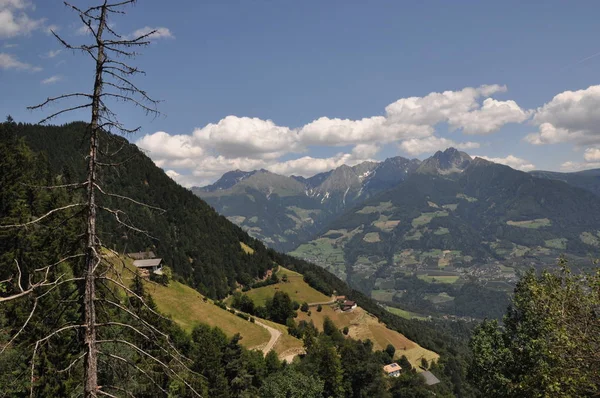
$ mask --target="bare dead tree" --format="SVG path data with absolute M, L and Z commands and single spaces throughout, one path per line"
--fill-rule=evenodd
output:
M 83 273 L 73 278 L 49 278 L 50 270 L 58 264 L 47 265 L 34 271 L 42 276 L 36 280 L 30 279 L 26 289 L 22 287 L 20 265 L 16 263 L 18 275 L 2 282 L 15 283 L 18 288 L 16 293 L 0 298 L 0 302 L 13 300 L 29 295 L 34 296 L 34 304 L 30 314 L 23 326 L 2 349 L 1 354 L 26 327 L 37 308 L 38 300 L 60 284 L 75 281 L 83 281 L 81 302 L 83 307 L 83 323 L 66 325 L 35 341 L 31 363 L 31 397 L 34 389 L 36 357 L 40 348 L 58 334 L 84 330 L 84 345 L 81 355 L 59 372 L 69 372 L 78 362 L 83 361 L 84 376 L 83 397 L 115 396 L 99 387 L 98 365 L 101 355 L 130 365 L 147 377 L 151 377 L 133 361 L 100 348 L 108 344 L 125 346 L 147 360 L 161 367 L 167 375 L 183 382 L 196 395 L 200 395 L 180 374 L 180 370 L 187 373 L 192 372 L 187 366 L 188 360 L 179 353 L 166 335 L 115 299 L 98 296 L 97 291 L 99 284 L 109 291 L 115 287 L 136 300 L 148 311 L 160 317 L 144 300 L 127 286 L 113 262 L 103 257 L 103 248 L 98 229 L 98 214 L 103 211 L 112 216 L 117 224 L 129 230 L 149 235 L 129 222 L 122 211 L 99 204 L 98 199 L 100 195 L 126 201 L 155 210 L 159 209 L 128 197 L 109 192 L 102 188 L 99 173 L 101 168 L 120 166 L 125 162 L 106 162 L 101 159 L 102 155 L 109 157 L 121 151 L 124 143 L 115 151 L 102 151 L 100 145 L 101 136 L 111 139 L 105 132 L 128 134 L 138 131 L 140 127 L 131 129 L 124 126 L 119 120 L 113 106 L 116 101 L 136 106 L 150 116 L 157 116 L 156 101 L 134 83 L 134 77 L 145 72 L 123 61 L 136 55 L 135 49 L 147 45 L 155 30 L 136 37 L 122 36 L 115 32 L 109 23 L 110 16 L 124 13 L 123 8 L 136 2 L 136 0 L 101 0 L 99 4 L 83 9 L 67 2 L 63 3 L 76 13 L 89 32 L 92 40 L 89 44 L 73 45 L 52 30 L 54 37 L 67 49 L 84 52 L 96 63 L 92 92 L 75 92 L 49 98 L 28 109 L 35 110 L 64 102 L 70 103 L 46 117 L 39 123 L 45 123 L 63 114 L 88 108 L 92 116 L 87 131 L 89 135 L 89 147 L 86 178 L 81 183 L 44 187 L 50 189 L 66 187 L 85 190 L 85 201 L 54 209 L 31 221 L 20 224 L 4 225 L 0 228 L 24 228 L 38 223 L 55 213 L 76 207 L 83 209 L 85 230 L 82 240 L 83 251 L 60 261 L 64 262 L 80 256 L 83 260 Z M 99 328 L 119 328 L 130 331 L 144 339 L 163 342 L 158 348 L 169 358 L 169 364 L 126 339 L 118 338 L 103 339 L 98 336 Z M 135 325 L 121 322 L 98 322 L 98 304 L 109 306 L 124 313 L 136 321 Z M 116 392 L 131 393 L 116 386 L 106 386 Z

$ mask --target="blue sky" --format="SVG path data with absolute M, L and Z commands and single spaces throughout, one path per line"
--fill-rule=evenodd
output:
M 450 145 L 523 169 L 573 170 L 600 166 L 600 86 L 600 26 L 597 22 L 600 3 L 593 1 L 511 1 L 500 3 L 467 1 L 215 1 L 180 0 L 173 2 L 141 0 L 125 16 L 112 20 L 114 29 L 127 35 L 144 28 L 160 28 L 159 34 L 134 62 L 148 73 L 136 81 L 161 102 L 159 109 L 165 115 L 154 119 L 122 104 L 116 104 L 122 120 L 133 126 L 142 125 L 141 133 L 129 138 L 145 149 L 155 162 L 185 186 L 212 182 L 227 170 L 265 168 L 284 174 L 310 175 L 343 164 L 398 155 L 423 158 Z M 18 121 L 35 122 L 52 110 L 31 112 L 24 108 L 53 95 L 90 89 L 92 82 L 91 62 L 82 55 L 63 50 L 47 30 L 54 29 L 67 39 L 85 43 L 77 16 L 56 0 L 0 0 L 0 109 Z M 57 119 L 56 123 L 89 118 L 83 112 Z M 92 2 L 74 0 L 82 7 Z

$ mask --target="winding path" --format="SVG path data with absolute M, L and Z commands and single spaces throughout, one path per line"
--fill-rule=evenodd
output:
M 256 324 L 268 330 L 271 336 L 269 342 L 262 348 L 262 352 L 266 355 L 268 352 L 272 350 L 282 334 L 280 331 L 257 320 L 255 320 L 255 324 Z

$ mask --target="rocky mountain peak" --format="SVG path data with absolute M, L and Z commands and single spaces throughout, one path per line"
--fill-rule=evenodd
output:
M 417 170 L 418 173 L 427 174 L 440 174 L 444 175 L 461 172 L 474 160 L 466 153 L 458 150 L 455 148 L 451 147 L 443 151 L 438 151 L 431 157 L 423 161 Z

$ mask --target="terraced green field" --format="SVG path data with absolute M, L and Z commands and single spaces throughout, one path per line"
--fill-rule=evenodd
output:
M 450 214 L 446 211 L 438 211 L 434 212 L 429 212 L 423 213 L 418 217 L 414 219 L 413 219 L 411 223 L 413 227 L 416 227 L 428 224 L 433 218 L 438 217 L 442 217 L 447 216 Z
M 456 282 L 459 278 L 459 276 L 441 275 L 443 276 L 437 275 L 418 275 L 418 278 L 430 283 L 443 283 L 452 284 Z
M 542 218 L 540 219 L 527 220 L 519 221 L 512 221 L 510 220 L 505 223 L 508 225 L 523 228 L 536 229 L 549 226 L 552 224 L 551 220 L 547 218 Z

